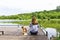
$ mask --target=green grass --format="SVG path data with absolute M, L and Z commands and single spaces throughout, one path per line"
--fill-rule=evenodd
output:
M 60 37 L 56 37 L 55 40 L 60 40 Z
M 44 20 L 39 19 L 38 21 L 40 26 L 41 25 L 46 28 L 47 27 L 56 28 L 59 32 L 60 30 L 60 19 L 49 19 L 51 20 L 43 19 Z M 26 21 L 16 22 L 12 22 L 15 23 L 25 25 L 29 25 L 31 23 L 31 19 L 30 21 Z
M 56 28 L 59 32 L 60 30 L 60 20 L 43 20 L 39 21 L 39 24 L 43 26 L 44 27 L 49 27 Z

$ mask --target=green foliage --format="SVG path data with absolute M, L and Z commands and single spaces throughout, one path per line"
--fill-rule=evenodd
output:
M 60 37 L 56 37 L 55 40 L 60 40 Z
M 48 11 L 44 10 L 44 11 L 35 12 L 29 13 L 20 14 L 16 15 L 6 16 L 0 16 L 0 19 L 13 19 L 24 20 L 31 19 L 32 16 L 35 16 L 39 19 L 60 19 L 60 10 L 59 12 L 55 10 L 52 10 Z
M 47 27 L 56 28 L 59 32 L 60 30 L 60 19 L 49 19 L 51 20 L 46 19 L 40 20 L 42 19 L 38 19 L 39 25 L 41 25 L 46 28 Z M 15 23 L 21 24 L 24 25 L 29 25 L 31 23 L 31 19 L 30 21 L 26 21 L 16 22 L 12 22 Z

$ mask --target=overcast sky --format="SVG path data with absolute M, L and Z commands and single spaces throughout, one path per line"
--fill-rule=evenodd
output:
M 0 15 L 14 15 L 19 13 L 30 12 L 39 11 L 46 10 L 50 10 L 55 9 L 57 8 L 55 7 L 60 5 L 60 0 L 0 0 Z

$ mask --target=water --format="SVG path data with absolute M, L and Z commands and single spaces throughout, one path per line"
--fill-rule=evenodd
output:
M 27 21 L 31 21 L 29 20 L 20 20 L 8 19 L 3 19 L 5 20 L 0 20 L 0 23 L 7 22 L 16 22 Z
M 19 27 L 23 25 L 18 24 L 8 23 L 0 23 L 0 27 Z
M 57 30 L 54 28 L 48 28 L 44 29 L 48 32 L 48 39 L 50 40 L 50 38 L 57 37 Z

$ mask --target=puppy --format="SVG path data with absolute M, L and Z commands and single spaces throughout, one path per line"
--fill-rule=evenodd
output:
M 23 25 L 22 27 L 22 31 L 23 35 L 27 35 L 27 30 Z

